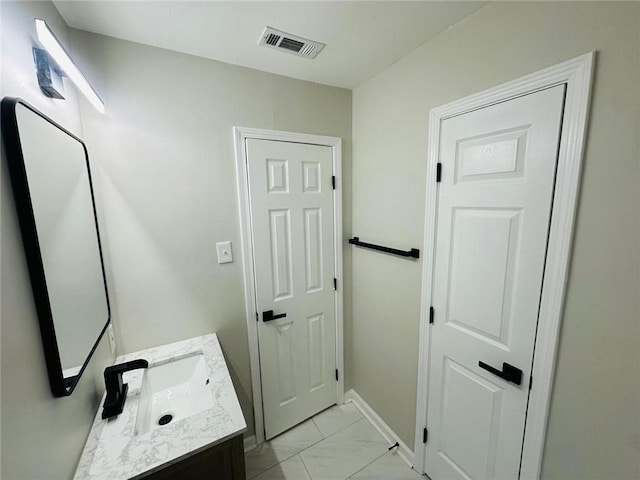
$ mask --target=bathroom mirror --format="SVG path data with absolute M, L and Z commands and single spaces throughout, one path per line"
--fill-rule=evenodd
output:
M 2 133 L 15 201 L 42 338 L 50 383 L 53 394 L 58 397 L 70 395 L 108 325 L 110 314 L 87 150 L 81 140 L 22 100 L 14 98 L 3 98 L 1 105 Z

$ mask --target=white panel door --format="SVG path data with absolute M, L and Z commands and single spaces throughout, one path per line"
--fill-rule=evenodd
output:
M 442 173 L 438 199 L 433 301 L 434 317 L 431 333 L 427 426 L 429 434 L 426 448 L 425 471 L 433 480 L 456 479 L 518 479 L 536 330 L 552 204 L 565 87 L 562 85 L 445 120 L 442 124 L 440 158 Z M 516 384 L 518 371 L 522 371 L 521 384 Z M 502 374 L 512 374 L 511 378 L 503 378 Z
M 336 402 L 335 358 L 336 322 L 335 318 L 332 165 L 332 149 L 326 146 L 253 139 L 246 140 L 257 297 L 259 349 L 265 432 L 267 440 L 303 421 Z

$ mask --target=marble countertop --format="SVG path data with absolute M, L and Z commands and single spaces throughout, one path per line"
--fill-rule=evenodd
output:
M 216 334 L 211 334 L 120 356 L 116 360 L 116 364 L 139 358 L 145 358 L 151 366 L 194 353 L 202 352 L 209 370 L 211 391 L 214 402 L 213 408 L 153 430 L 145 434 L 135 434 L 135 424 L 144 370 L 135 370 L 124 374 L 123 381 L 130 386 L 123 412 L 116 418 L 109 421 L 101 419 L 103 397 L 74 477 L 78 480 L 114 480 L 138 478 L 184 459 L 209 447 L 223 442 L 246 431 L 246 424 Z

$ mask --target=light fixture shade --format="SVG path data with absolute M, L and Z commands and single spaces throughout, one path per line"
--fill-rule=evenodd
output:
M 53 58 L 60 68 L 74 83 L 96 109 L 101 113 L 105 113 L 105 109 L 103 103 L 86 79 L 74 63 L 43 19 L 35 19 L 36 29 L 37 35 L 39 40 L 52 58 Z

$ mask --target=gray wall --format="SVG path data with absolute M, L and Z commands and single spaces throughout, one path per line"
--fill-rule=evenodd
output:
M 238 215 L 231 127 L 235 125 L 306 132 L 344 137 L 344 237 L 351 236 L 351 204 L 353 208 L 353 234 L 399 245 L 422 245 L 428 109 L 594 49 L 599 51 L 580 202 L 543 472 L 543 478 L 638 478 L 640 378 L 636 372 L 640 361 L 640 294 L 639 43 L 640 7 L 639 3 L 492 3 L 429 42 L 353 91 L 353 168 L 351 160 L 351 92 L 304 82 L 72 30 L 71 47 L 75 58 L 106 102 L 107 115 L 99 115 L 68 87 L 69 100 L 60 103 L 43 98 L 36 85 L 30 51 L 34 36 L 33 17 L 45 18 L 64 42 L 68 29 L 50 2 L 2 2 L 2 95 L 20 95 L 87 141 L 95 172 L 99 215 L 103 233 L 109 286 L 121 353 L 218 330 L 248 419 L 251 424 L 249 360 L 242 297 Z M 72 398 L 54 399 L 49 392 L 40 338 L 4 157 L 2 167 L 1 345 L 1 476 L 8 479 L 71 478 L 102 391 L 101 369 L 112 360 L 103 341 Z M 410 446 L 413 442 L 417 365 L 421 265 L 345 246 L 345 329 L 346 379 Z M 232 240 L 236 263 L 219 266 L 215 260 L 215 241 Z M 353 250 L 353 328 L 349 286 Z
M 385 243 L 416 247 L 423 242 L 427 135 L 429 109 L 593 50 L 599 50 L 575 238 L 543 469 L 543 478 L 639 478 L 640 401 L 639 258 L 640 253 L 639 218 L 639 44 L 640 8 L 639 3 L 497 2 L 484 7 L 354 90 L 353 157 L 353 233 Z M 354 249 L 353 256 L 353 387 L 409 445 L 413 445 L 419 326 L 421 265 Z
M 0 372 L 2 381 L 1 398 L 1 460 L 0 477 L 9 480 L 38 479 L 66 479 L 72 476 L 97 409 L 103 390 L 102 369 L 113 361 L 106 340 L 102 341 L 72 396 L 56 399 L 50 392 L 39 328 L 7 168 L 3 145 L 1 164 L 1 237 L 0 278 L 1 309 Z M 66 101 L 52 100 L 42 95 L 37 84 L 31 49 L 35 41 L 34 17 L 44 19 L 62 42 L 67 43 L 68 28 L 50 2 L 1 2 L 2 51 L 1 96 L 19 96 L 82 138 L 82 132 L 78 102 L 73 86 L 65 83 Z
M 68 29 L 50 2 L 2 2 L 2 95 L 20 96 L 86 141 L 91 158 L 114 322 L 121 354 L 214 331 L 219 333 L 249 425 L 253 428 L 247 337 L 243 306 L 238 213 L 232 131 L 234 125 L 305 132 L 343 137 L 344 212 L 345 236 L 350 234 L 350 182 L 351 92 L 264 73 Z M 102 342 L 72 397 L 54 400 L 49 391 L 37 320 L 3 152 L 2 167 L 2 310 L 1 365 L 2 372 L 1 477 L 9 479 L 71 479 L 103 391 L 102 369 L 112 361 L 106 340 Z M 100 115 L 83 99 L 78 100 L 72 85 L 66 84 L 67 101 L 53 101 L 44 97 L 38 89 L 31 55 L 35 17 L 45 19 L 64 44 L 71 36 L 70 52 L 105 101 L 108 114 Z M 219 266 L 215 259 L 215 241 L 232 240 L 236 262 Z M 345 254 L 345 284 L 350 273 L 350 254 Z
M 593 50 L 599 51 L 575 237 L 543 466 L 543 477 L 562 479 L 640 478 L 640 332 L 639 303 L 640 243 L 639 226 L 640 210 L 639 129 L 640 99 L 640 3 L 494 2 L 476 12 L 354 90 L 353 123 L 353 232 L 363 238 L 401 246 L 421 246 L 423 241 L 427 138 L 429 109 Z M 416 390 L 421 274 L 422 262 L 409 262 L 359 249 L 353 251 L 353 387 L 409 445 L 413 445 Z
M 351 91 L 301 81 L 72 29 L 72 46 L 82 70 L 89 73 L 106 104 L 106 115 L 97 114 L 90 106 L 82 109 L 85 138 L 97 166 L 95 173 L 97 194 L 102 206 L 104 241 L 112 313 L 120 346 L 119 353 L 126 353 L 211 332 L 218 332 L 249 427 L 253 433 L 250 367 L 243 294 L 239 220 L 232 127 L 239 126 L 303 132 L 342 137 L 344 141 L 344 184 L 350 185 Z M 217 265 L 215 243 L 227 240 L 233 243 L 234 263 Z M 345 193 L 345 236 L 350 233 L 350 190 Z M 350 272 L 349 253 L 346 249 L 345 272 Z

